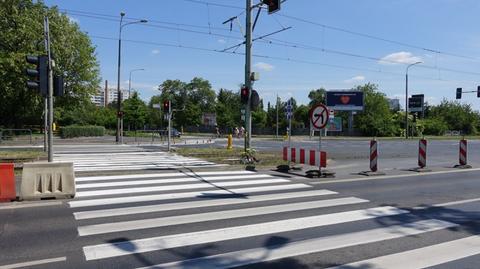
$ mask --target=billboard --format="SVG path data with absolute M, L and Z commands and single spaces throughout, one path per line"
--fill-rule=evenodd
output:
M 411 112 L 421 112 L 423 111 L 424 101 L 424 96 L 423 94 L 420 94 L 416 95 L 412 95 L 412 97 L 408 98 L 408 103 L 410 113 Z
M 331 109 L 341 111 L 360 111 L 364 109 L 364 93 L 360 91 L 327 91 L 327 96 L 326 100 L 327 106 Z
M 327 131 L 332 132 L 341 132 L 342 130 L 342 118 L 338 117 L 334 117 L 336 118 L 330 118 L 328 123 L 327 124 Z

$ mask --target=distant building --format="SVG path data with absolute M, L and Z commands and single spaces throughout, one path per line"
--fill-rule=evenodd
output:
M 389 107 L 391 110 L 398 111 L 400 110 L 400 100 L 397 98 L 387 98 L 387 99 L 389 103 Z
M 103 88 L 98 89 L 97 93 L 96 94 L 91 96 L 91 101 L 97 106 L 104 107 L 113 102 L 118 100 L 117 99 L 118 93 L 116 88 L 109 88 L 108 85 L 108 81 L 105 81 L 105 87 Z M 122 97 L 122 101 L 129 99 L 130 95 L 127 89 L 121 89 Z

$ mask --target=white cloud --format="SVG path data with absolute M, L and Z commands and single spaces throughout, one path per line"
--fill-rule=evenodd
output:
M 153 54 L 158 54 L 161 52 L 157 49 L 155 49 L 150 52 Z
M 223 39 L 218 39 L 218 42 L 222 44 L 225 44 L 227 42 Z
M 79 24 L 79 19 L 77 18 L 72 17 L 68 15 L 67 16 L 68 18 L 71 23 L 74 23 Z
M 382 59 L 378 62 L 381 64 L 391 65 L 394 64 L 411 64 L 417 62 L 422 61 L 422 58 L 418 56 L 414 56 L 412 53 L 408 52 L 400 51 L 402 52 L 398 52 L 387 55 L 381 58 Z
M 254 67 L 261 70 L 265 71 L 269 72 L 267 71 L 272 71 L 274 68 L 274 66 L 270 64 L 263 62 L 259 62 L 255 64 L 254 63 Z
M 353 83 L 360 82 L 365 80 L 365 76 L 359 75 L 343 81 L 346 83 L 350 83 L 348 84 Z

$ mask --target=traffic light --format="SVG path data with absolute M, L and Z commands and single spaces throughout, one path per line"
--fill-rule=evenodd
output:
M 268 6 L 268 13 L 271 14 L 280 10 L 280 8 L 281 0 L 262 0 L 263 4 L 264 4 Z
M 27 81 L 27 88 L 34 89 L 36 90 L 45 97 L 48 95 L 48 56 L 26 56 L 27 63 L 36 65 L 36 69 L 27 68 L 26 71 L 27 76 L 29 76 L 31 80 Z
M 163 109 L 164 113 L 170 113 L 171 111 L 171 104 L 170 100 L 165 100 L 163 103 Z
M 54 96 L 63 96 L 64 94 L 64 81 L 63 76 L 54 76 L 53 87 L 54 92 L 53 93 Z
M 241 89 L 241 103 L 243 104 L 247 104 L 249 99 L 250 91 L 250 89 L 248 87 L 244 86 Z
M 480 86 L 477 86 L 477 98 L 480 98 Z
M 456 91 L 456 99 L 461 99 L 462 95 L 462 88 L 457 88 Z

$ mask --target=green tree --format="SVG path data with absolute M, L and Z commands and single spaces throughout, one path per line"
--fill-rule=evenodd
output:
M 58 75 L 64 75 L 66 95 L 55 99 L 55 106 L 62 112 L 72 111 L 90 102 L 88 97 L 94 93 L 99 83 L 99 74 L 98 65 L 95 55 L 95 49 L 87 35 L 80 30 L 78 25 L 70 21 L 66 15 L 60 13 L 56 7 L 48 8 L 41 2 L 34 3 L 29 0 L 8 0 L 0 2 L 0 40 L 0 76 L 3 80 L 0 89 L 0 125 L 20 127 L 26 124 L 42 124 L 43 98 L 25 87 L 27 78 L 24 74 L 26 66 L 25 55 L 41 55 L 46 53 L 43 47 L 43 16 L 48 15 L 50 23 L 50 36 L 52 41 L 51 46 L 56 65 L 54 73 Z M 56 113 L 57 117 L 62 120 L 62 113 Z
M 309 106 L 312 107 L 317 104 L 322 103 L 322 104 L 326 104 L 326 91 L 324 88 L 320 88 L 318 89 L 309 91 L 308 98 L 310 99 Z
M 224 130 L 228 131 L 235 127 L 240 125 L 241 112 L 240 97 L 239 93 L 224 89 L 220 89 L 217 96 L 216 108 L 215 110 L 217 118 L 217 123 L 220 128 Z
M 365 107 L 363 112 L 357 114 L 355 118 L 355 127 L 359 129 L 364 135 L 371 136 L 390 136 L 395 135 L 398 129 L 395 125 L 394 116 L 390 110 L 388 102 L 384 94 L 379 91 L 377 85 L 369 83 L 362 86 L 357 86 L 356 90 L 362 91 L 364 93 L 365 103 Z
M 144 124 L 146 123 L 147 111 L 147 107 L 143 100 L 140 99 L 138 93 L 134 92 L 131 97 L 123 102 L 123 110 L 125 114 L 124 117 L 124 124 L 125 124 L 131 127 L 135 130 L 143 128 Z
M 457 101 L 448 101 L 444 99 L 439 105 L 431 107 L 429 114 L 432 119 L 436 119 L 442 121 L 447 125 L 449 130 L 459 130 L 463 132 L 463 134 L 476 134 L 479 121 L 479 113 L 473 110 L 470 104 L 462 104 Z

